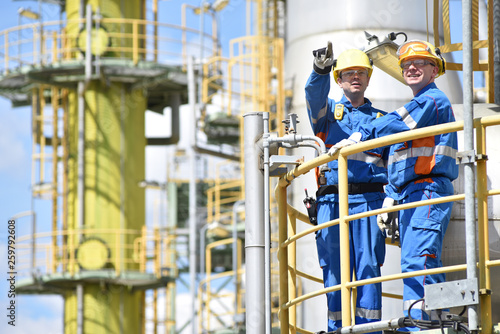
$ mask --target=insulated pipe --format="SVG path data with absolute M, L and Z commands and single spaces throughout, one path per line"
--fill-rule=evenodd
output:
M 472 71 L 473 67 L 472 30 L 472 0 L 462 0 L 463 42 L 463 92 L 464 124 L 464 149 L 466 154 L 469 154 L 468 161 L 465 161 L 464 166 L 465 212 L 465 221 L 466 229 L 465 233 L 466 241 L 466 253 L 467 275 L 468 280 L 477 278 L 476 234 L 475 193 L 475 184 L 474 166 L 475 154 L 474 150 L 473 101 L 473 75 Z M 471 331 L 478 331 L 478 314 L 476 305 L 472 305 L 468 307 L 468 313 L 469 327 Z
M 254 112 L 243 115 L 244 121 L 244 157 L 245 179 L 245 208 L 246 212 L 245 231 L 245 256 L 247 269 L 245 273 L 246 281 L 246 331 L 249 333 L 265 333 L 265 321 L 262 306 L 262 302 L 265 298 L 264 287 L 264 229 L 263 225 L 264 219 L 264 201 L 262 195 L 264 192 L 264 181 L 263 172 L 259 165 L 261 152 L 260 141 L 263 131 L 263 114 L 260 112 Z
M 196 237 L 197 233 L 196 224 L 196 154 L 195 150 L 196 116 L 196 96 L 195 98 L 196 87 L 194 75 L 193 58 L 189 56 L 187 65 L 188 79 L 188 99 L 191 111 L 191 115 L 190 130 L 191 132 L 189 149 L 190 165 L 190 173 L 191 175 L 189 183 L 189 263 L 190 285 L 190 300 L 192 333 L 196 334 L 196 323 L 195 319 L 196 315 Z
M 264 170 L 264 232 L 265 248 L 264 252 L 265 256 L 265 298 L 264 302 L 266 330 L 265 334 L 271 334 L 272 329 L 271 310 L 271 265 L 270 254 L 271 250 L 270 223 L 270 200 L 269 195 L 270 191 L 269 186 L 269 142 L 268 140 L 269 136 L 269 113 L 265 112 L 263 115 L 263 122 L 264 132 L 263 136 Z
M 292 145 L 290 146 L 283 145 L 284 147 L 291 148 L 304 146 L 308 146 L 313 147 L 317 150 L 319 155 L 326 154 L 326 147 L 324 143 L 320 138 L 315 136 L 305 135 L 290 134 L 283 137 L 270 137 L 266 140 L 270 143 L 286 143 Z M 319 148 L 303 142 L 307 140 L 312 140 L 319 144 Z M 328 170 L 328 166 L 329 165 L 325 164 L 320 167 L 320 171 Z
M 320 138 L 315 136 L 305 135 L 290 134 L 282 137 L 275 137 L 273 138 L 271 137 L 268 139 L 269 143 L 276 142 L 281 142 L 288 143 L 292 145 L 297 145 L 301 142 L 303 142 L 307 140 L 311 140 L 316 142 L 320 146 L 320 150 L 317 151 L 321 154 L 326 153 L 326 147 L 324 143 Z
M 336 334 L 341 334 L 362 333 L 379 331 L 388 330 L 395 330 L 403 326 L 403 322 L 405 318 L 396 318 L 388 320 L 380 321 L 375 322 L 343 327 L 338 330 Z

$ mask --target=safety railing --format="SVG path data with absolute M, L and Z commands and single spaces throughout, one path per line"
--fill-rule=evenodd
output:
M 186 66 L 188 50 L 202 50 L 207 55 L 215 55 L 220 51 L 213 49 L 218 47 L 215 36 L 200 31 L 183 25 L 179 25 L 136 19 L 103 18 L 92 20 L 92 29 L 90 33 L 85 30 L 86 19 L 46 22 L 21 25 L 0 32 L 0 74 L 5 75 L 13 71 L 20 71 L 22 67 L 37 65 L 42 66 L 59 65 L 83 60 L 86 49 L 86 36 L 91 35 L 91 53 L 98 60 L 110 59 L 129 60 L 135 65 L 140 61 L 156 62 L 169 65 L 179 65 Z M 203 44 L 203 39 L 210 42 Z
M 157 278 L 168 276 L 177 277 L 177 253 L 175 245 L 177 236 L 158 229 L 148 230 L 144 226 L 142 230 L 122 229 L 94 229 L 66 230 L 51 232 L 43 232 L 20 237 L 16 244 L 20 254 L 16 268 L 20 279 L 31 277 L 33 273 L 40 275 L 68 274 L 72 276 L 84 270 L 103 270 L 114 273 L 116 276 L 129 271 L 154 274 Z
M 211 332 L 216 329 L 236 327 L 237 317 L 238 314 L 244 314 L 245 310 L 242 301 L 243 301 L 244 289 L 241 288 L 241 283 L 240 278 L 243 273 L 242 266 L 242 243 L 241 239 L 236 239 L 236 267 L 231 270 L 218 273 L 214 273 L 214 269 L 212 265 L 212 252 L 219 247 L 232 244 L 235 247 L 235 242 L 233 238 L 229 238 L 210 243 L 206 247 L 206 277 L 199 283 L 198 292 L 198 306 L 199 310 L 198 319 L 198 333 L 204 333 Z M 231 283 L 233 286 L 229 289 L 225 288 Z M 229 322 L 235 324 L 230 327 Z
M 354 281 L 350 280 L 349 267 L 350 263 L 348 226 L 350 221 L 387 212 L 393 212 L 428 205 L 463 200 L 466 195 L 460 194 L 396 206 L 389 209 L 379 209 L 348 216 L 347 182 L 347 160 L 350 155 L 375 148 L 415 139 L 463 130 L 464 121 L 451 123 L 428 127 L 367 141 L 344 148 L 331 157 L 325 154 L 300 165 L 282 176 L 275 189 L 276 199 L 278 203 L 279 229 L 279 250 L 278 254 L 280 277 L 280 321 L 281 333 L 314 333 L 297 326 L 295 314 L 297 305 L 309 299 L 334 291 L 341 291 L 343 327 L 352 325 L 351 310 L 356 305 L 351 305 L 351 293 L 357 286 L 396 280 L 428 274 L 447 273 L 466 270 L 466 264 L 447 266 L 440 268 L 388 275 L 375 278 Z M 294 179 L 325 163 L 338 159 L 340 218 L 303 230 L 297 234 L 296 223 L 297 219 L 310 224 L 308 217 L 287 203 L 287 188 Z M 324 281 L 296 269 L 296 241 L 321 229 L 339 224 L 341 267 L 341 284 L 319 290 L 303 295 L 295 295 L 298 277 L 320 283 Z M 487 181 L 486 159 L 478 159 L 477 164 L 476 182 L 477 186 L 476 196 L 478 204 L 478 247 L 479 291 L 490 291 L 490 267 L 500 266 L 500 260 L 491 260 L 489 256 L 487 197 L 500 194 L 500 189 L 488 190 Z M 473 120 L 476 131 L 476 156 L 486 157 L 486 127 L 500 125 L 500 116 L 489 116 Z M 481 317 L 484 333 L 491 332 L 491 297 L 487 293 L 480 293 Z M 397 294 L 389 296 L 399 298 Z

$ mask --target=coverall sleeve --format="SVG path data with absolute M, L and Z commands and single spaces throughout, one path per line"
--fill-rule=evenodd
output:
M 330 112 L 329 100 L 328 96 L 330 88 L 330 74 L 320 75 L 313 71 L 312 72 L 306 84 L 305 89 L 306 102 L 309 119 L 315 136 L 321 133 L 326 133 L 327 119 L 328 112 Z
M 412 100 L 402 107 L 396 110 L 374 120 L 370 123 L 361 126 L 359 131 L 362 135 L 361 140 L 366 141 L 364 140 L 372 139 L 427 126 L 436 124 L 437 115 L 437 108 L 431 98 L 423 98 L 425 99 Z

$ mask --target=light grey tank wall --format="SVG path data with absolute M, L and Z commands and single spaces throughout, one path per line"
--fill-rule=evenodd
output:
M 427 39 L 426 3 L 419 0 L 368 0 L 346 1 L 317 0 L 313 1 L 303 0 L 287 0 L 285 65 L 288 82 L 293 82 L 293 98 L 291 112 L 299 115 L 298 131 L 302 134 L 312 134 L 306 110 L 304 87 L 312 69 L 313 58 L 312 50 L 325 47 L 328 40 L 332 41 L 334 54 L 338 56 L 342 51 L 351 48 L 363 48 L 366 42 L 364 31 L 382 37 L 391 32 L 405 32 L 409 39 Z M 392 111 L 406 103 L 413 97 L 409 88 L 375 67 L 366 95 L 376 108 Z M 327 320 L 326 296 L 320 296 L 308 301 L 301 309 L 303 313 L 301 327 L 314 331 L 325 330 Z M 322 277 L 317 258 L 315 241 L 313 235 L 298 241 L 298 265 L 300 269 L 318 277 Z M 316 182 L 313 174 L 309 173 L 294 181 L 289 190 L 292 194 L 294 207 L 303 208 L 304 188 L 308 189 L 310 194 L 316 190 Z M 460 82 L 456 73 L 450 71 L 436 81 L 437 86 L 444 91 L 453 103 L 461 103 L 462 97 Z M 399 247 L 388 246 L 386 260 L 382 270 L 384 274 L 400 272 Z M 383 318 L 402 316 L 402 302 L 384 298 L 383 303 Z M 383 291 L 394 293 L 402 293 L 402 283 L 383 283 Z M 307 159 L 313 158 L 316 154 L 311 150 L 304 149 L 295 151 L 294 155 L 302 155 Z M 330 97 L 338 100 L 342 93 L 336 84 L 331 84 Z M 304 281 L 305 293 L 321 288 L 319 284 Z M 428 8 L 429 12 L 430 31 L 432 31 L 432 8 Z M 298 230 L 305 229 L 305 224 L 298 222 Z M 402 36 L 395 41 L 399 44 L 404 40 Z

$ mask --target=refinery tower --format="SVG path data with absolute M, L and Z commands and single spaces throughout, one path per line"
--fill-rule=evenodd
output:
M 13 106 L 32 106 L 32 197 L 50 201 L 50 228 L 40 231 L 34 211 L 17 215 L 32 215 L 32 234 L 18 236 L 19 259 L 16 289 L 18 294 L 58 294 L 64 298 L 64 333 L 184 333 L 187 326 L 195 333 L 312 333 L 325 329 L 328 315 L 324 293 L 317 293 L 323 286 L 312 228 L 304 210 L 304 187 L 313 195 L 318 186 L 313 172 L 294 179 L 289 193 L 276 201 L 274 189 L 282 187 L 283 176 L 319 157 L 318 143 L 308 142 L 296 146 L 295 135 L 312 138 L 303 89 L 313 66 L 312 50 L 323 48 L 330 39 L 336 56 L 349 47 L 363 49 L 375 63 L 367 95 L 376 107 L 390 112 L 413 98 L 402 82 L 394 50 L 407 38 L 427 40 L 440 47 L 448 65 L 445 75 L 436 83 L 449 97 L 460 121 L 465 88 L 459 74 L 468 67 L 455 58 L 464 49 L 460 35 L 451 34 L 461 10 L 452 11 L 458 1 L 438 1 L 224 0 L 178 1 L 167 17 L 180 24 L 159 21 L 158 0 L 40 0 L 38 13 L 21 8 L 18 12 L 30 22 L 0 32 L 0 94 L 10 100 Z M 473 92 L 478 117 L 498 115 L 498 70 L 494 69 L 493 44 L 498 42 L 498 1 L 473 1 L 474 70 L 483 76 L 484 87 Z M 492 321 L 498 322 L 500 302 L 497 281 L 500 255 L 498 198 L 492 197 L 480 205 L 487 216 L 478 218 L 491 232 L 479 230 L 481 247 L 478 261 L 481 307 L 487 314 L 478 314 L 485 334 L 492 333 Z M 246 166 L 243 138 L 243 116 L 250 118 L 266 116 L 256 129 L 266 124 L 265 143 L 275 144 L 286 135 L 294 139 L 266 149 L 268 162 L 260 155 L 257 162 Z M 465 210 L 462 198 L 456 201 L 443 255 L 444 265 L 463 264 L 465 256 Z M 244 11 L 241 36 L 235 36 L 223 52 L 216 13 L 230 3 Z M 165 184 L 146 180 L 146 150 L 147 146 L 176 146 L 168 152 L 167 165 L 159 167 L 168 178 Z M 499 162 L 496 144 L 500 133 L 495 129 L 488 133 L 489 161 L 483 151 L 477 155 L 483 181 L 493 188 L 498 187 L 498 176 L 493 174 Z M 382 319 L 399 317 L 402 313 L 402 280 L 390 280 L 383 283 Z M 166 225 L 147 226 L 147 188 L 160 189 L 168 199 L 168 212 L 160 212 Z M 145 111 L 161 114 L 170 114 L 168 135 L 151 138 L 145 132 Z M 175 324 L 176 285 L 180 280 L 190 291 L 188 317 L 192 324 Z M 387 238 L 387 257 L 381 274 L 388 276 L 400 274 L 400 249 Z M 245 172 L 260 173 L 271 165 L 270 190 L 252 179 L 245 182 Z M 40 15 L 42 6 L 57 5 L 64 20 L 44 21 Z M 245 226 L 246 218 L 259 212 L 255 231 Z M 448 274 L 450 280 L 462 278 L 465 265 Z M 183 227 L 177 210 L 189 202 Z M 343 93 L 333 84 L 329 95 L 338 100 Z M 456 194 L 463 191 L 463 174 L 455 184 Z M 500 193 L 480 188 L 483 198 Z M 185 251 L 182 268 L 178 249 Z M 187 150 L 177 144 L 187 138 Z M 262 143 L 262 138 L 251 138 L 252 143 Z M 257 211 L 247 202 L 256 200 Z M 179 276 L 189 273 L 189 282 Z M 486 174 L 486 159 L 491 172 Z M 295 225 L 295 217 L 304 222 Z
M 20 9 L 20 14 L 31 15 L 36 21 L 6 31 L 2 36 L 3 65 L 0 91 L 12 101 L 14 106 L 32 105 L 33 168 L 32 191 L 35 198 L 47 198 L 52 201 L 52 229 L 44 236 L 33 234 L 29 252 L 22 258 L 30 262 L 25 268 L 30 274 L 20 272 L 17 293 L 55 293 L 64 296 L 64 333 L 144 333 L 145 290 L 168 286 L 173 281 L 174 266 L 169 264 L 170 258 L 158 256 L 167 246 L 165 231 L 147 231 L 145 227 L 145 149 L 147 145 L 168 145 L 178 141 L 178 124 L 167 138 L 145 138 L 145 110 L 162 113 L 165 107 L 171 107 L 173 124 L 178 123 L 178 107 L 187 100 L 187 79 L 181 37 L 193 39 L 199 33 L 179 26 L 162 25 L 158 22 L 157 1 L 133 0 L 82 1 L 69 0 L 58 2 L 64 21 L 42 22 L 38 13 Z M 174 43 L 165 37 L 176 32 L 179 37 Z

